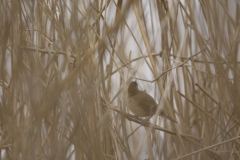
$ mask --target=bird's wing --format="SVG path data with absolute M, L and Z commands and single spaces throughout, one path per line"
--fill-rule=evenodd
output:
M 131 98 L 134 103 L 139 104 L 136 106 L 142 107 L 140 108 L 144 110 L 148 113 L 150 114 L 148 115 L 153 115 L 156 111 L 157 107 L 157 104 L 153 98 L 153 97 L 150 96 L 150 95 L 143 91 L 139 91 L 138 93 Z
M 157 109 L 158 105 L 155 101 L 153 97 L 150 96 L 150 95 L 143 91 L 139 91 L 136 95 L 134 95 L 131 99 L 133 103 L 138 104 L 135 106 L 141 107 L 145 112 L 146 110 L 147 115 L 151 115 L 150 116 L 154 115 Z M 160 116 L 162 116 L 176 123 L 177 123 L 177 121 L 173 119 L 173 118 L 169 116 L 165 110 L 161 108 L 159 115 Z

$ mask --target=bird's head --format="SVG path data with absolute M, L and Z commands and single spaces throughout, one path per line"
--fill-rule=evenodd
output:
M 128 89 L 128 96 L 130 96 L 130 97 L 134 95 L 139 91 L 137 82 L 135 81 L 133 81 L 129 84 Z

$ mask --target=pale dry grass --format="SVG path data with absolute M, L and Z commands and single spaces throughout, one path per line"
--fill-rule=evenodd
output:
M 0 66 L 0 159 L 108 159 L 165 159 L 204 159 L 208 160 L 221 159 L 240 160 L 240 133 L 239 121 L 240 117 L 239 78 L 239 23 L 240 17 L 239 0 L 202 0 L 196 1 L 188 0 L 181 2 L 176 0 L 138 1 L 110 1 L 44 0 L 33 1 L 29 0 L 10 1 L 6 0 L 0 0 L 0 7 Z M 148 122 L 130 115 L 127 106 L 127 85 L 136 78 L 141 90 L 145 90 L 152 95 L 167 112 L 178 121 L 177 125 L 165 119 L 154 117 Z

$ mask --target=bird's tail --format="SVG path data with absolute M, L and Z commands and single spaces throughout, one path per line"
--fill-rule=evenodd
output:
M 170 115 L 164 114 L 166 115 L 160 115 L 163 117 L 172 121 L 173 122 L 178 123 L 176 120 L 169 116 Z
M 170 116 L 163 110 L 160 112 L 160 116 L 161 116 L 175 123 L 179 123 L 177 121 Z

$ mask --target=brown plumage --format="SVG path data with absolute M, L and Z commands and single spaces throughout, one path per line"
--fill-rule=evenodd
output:
M 137 82 L 134 81 L 130 83 L 128 87 L 128 96 L 129 100 L 128 105 L 131 112 L 140 117 L 149 116 L 153 116 L 157 110 L 158 105 L 155 101 L 153 97 L 150 96 L 150 95 L 143 91 L 139 91 Z M 160 116 L 162 116 L 176 123 L 178 122 L 172 118 L 162 109 L 161 108 L 159 115 Z

